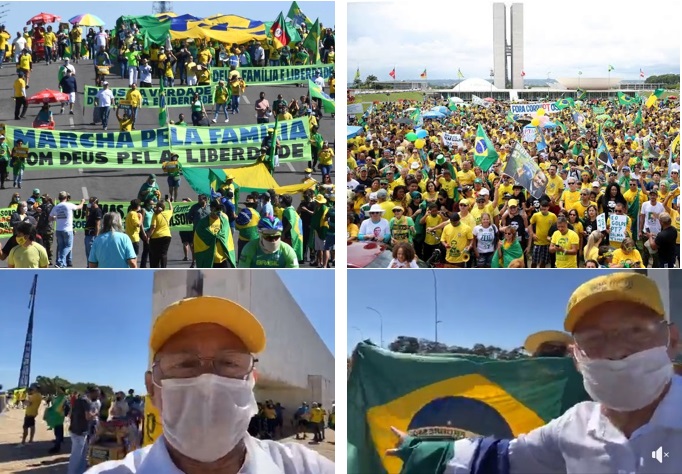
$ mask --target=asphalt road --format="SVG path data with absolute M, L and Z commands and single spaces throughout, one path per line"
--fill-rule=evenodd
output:
M 150 172 L 157 173 L 162 194 L 167 194 L 166 181 L 159 170 L 142 169 L 68 170 L 26 170 L 20 195 L 25 199 L 29 197 L 33 188 L 39 188 L 42 193 L 47 193 L 55 198 L 61 190 L 69 192 L 76 203 L 82 198 L 96 196 L 102 201 L 118 200 L 127 201 L 136 197 L 140 187 Z M 281 93 L 286 101 L 308 94 L 307 88 L 290 85 L 260 87 L 247 85 L 246 94 L 242 96 L 239 114 L 230 115 L 230 125 L 244 125 L 256 123 L 254 104 L 262 90 L 271 103 Z M 30 105 L 25 119 L 14 120 L 13 82 L 17 78 L 14 64 L 4 64 L 0 71 L 0 123 L 30 127 L 39 110 L 39 105 Z M 57 130 L 88 131 L 101 131 L 101 125 L 91 125 L 93 108 L 83 109 L 83 94 L 78 93 L 73 115 L 59 113 L 59 105 L 52 105 Z M 27 95 L 30 96 L 44 89 L 58 90 L 57 80 L 60 63 L 47 64 L 40 62 L 35 64 L 31 73 Z M 303 170 L 309 165 L 305 162 L 282 163 L 275 173 L 275 180 L 281 185 L 299 183 L 303 177 Z M 83 89 L 85 85 L 94 85 L 95 80 L 92 61 L 84 60 L 75 65 L 79 89 Z M 174 233 L 168 256 L 168 267 L 183 268 L 189 266 L 189 262 L 182 262 L 183 252 L 178 233 Z M 136 126 L 137 130 L 158 128 L 158 109 L 144 108 L 139 111 Z M 73 258 L 75 267 L 87 267 L 82 233 L 76 233 Z M 325 139 L 334 142 L 334 120 L 328 114 L 320 122 L 320 132 Z M 189 107 L 168 108 L 169 119 L 177 122 L 179 113 L 184 113 L 187 121 L 191 115 Z M 10 201 L 12 193 L 19 190 L 12 189 L 11 180 L 9 189 L 0 190 L 0 207 L 5 207 Z M 127 87 L 128 81 L 112 74 L 107 79 L 111 87 Z M 197 198 L 183 179 L 179 192 L 179 197 Z M 118 126 L 113 113 L 110 117 L 110 125 Z M 209 118 L 213 117 L 211 104 L 206 106 Z M 316 170 L 315 178 L 320 180 L 320 173 Z M 154 85 L 158 87 L 158 79 L 154 79 Z M 6 266 L 6 262 L 0 262 L 0 267 Z M 223 124 L 219 116 L 217 125 Z M 298 204 L 298 197 L 295 197 L 294 205 Z

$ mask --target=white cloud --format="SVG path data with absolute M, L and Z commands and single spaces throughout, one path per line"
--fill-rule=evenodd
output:
M 640 67 L 647 75 L 679 72 L 680 56 L 679 19 L 681 11 L 679 2 L 657 0 L 643 3 L 580 0 L 566 3 L 532 0 L 524 2 L 524 69 L 528 78 L 543 78 L 550 72 L 551 77 L 575 77 L 580 69 L 585 77 L 606 77 L 608 65 L 614 65 L 613 78 L 638 79 Z M 455 79 L 459 68 L 468 77 L 488 77 L 493 63 L 492 38 L 492 2 L 476 2 L 471 0 L 465 4 L 432 2 L 348 3 L 348 81 L 352 80 L 358 66 L 363 78 L 372 73 L 382 80 L 390 80 L 388 73 L 395 65 L 398 79 L 416 79 L 426 67 L 429 79 Z

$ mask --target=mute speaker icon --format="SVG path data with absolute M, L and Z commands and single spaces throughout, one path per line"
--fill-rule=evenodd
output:
M 659 447 L 657 450 L 653 451 L 652 452 L 652 458 L 656 460 L 660 463 L 662 463 L 663 456 L 663 452 L 662 447 Z

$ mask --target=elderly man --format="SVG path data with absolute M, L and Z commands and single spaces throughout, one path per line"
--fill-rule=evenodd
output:
M 182 473 L 186 474 L 220 472 L 226 474 L 248 473 L 319 474 L 334 474 L 334 463 L 302 445 L 259 440 L 246 433 L 250 420 L 257 412 L 257 403 L 254 395 L 256 354 L 265 350 L 266 338 L 263 328 L 253 314 L 234 302 L 216 297 L 198 297 L 181 300 L 167 307 L 156 320 L 151 332 L 150 347 L 153 357 L 152 369 L 145 374 L 147 390 L 162 416 L 164 434 L 151 445 L 131 453 L 122 460 L 105 462 L 90 469 L 89 473 L 125 474 Z
M 524 349 L 534 357 L 564 357 L 569 355 L 569 346 L 573 341 L 571 335 L 561 331 L 547 330 L 534 333 L 528 336 L 524 343 Z
M 682 417 L 678 414 L 682 401 L 682 378 L 674 373 L 672 360 L 675 355 L 679 337 L 678 329 L 665 321 L 664 307 L 656 284 L 645 276 L 637 273 L 619 272 L 590 280 L 579 287 L 569 299 L 564 327 L 573 336 L 572 353 L 586 390 L 593 400 L 577 404 L 549 423 L 513 440 L 467 439 L 452 441 L 429 441 L 414 439 L 393 428 L 400 438 L 399 447 L 388 452 L 410 462 L 410 469 L 401 472 L 443 472 L 448 474 L 555 473 L 577 474 L 588 473 L 679 473 L 682 464 L 678 447 L 682 445 Z M 651 456 L 660 446 L 662 454 L 662 463 Z M 439 451 L 443 454 L 442 461 L 436 460 Z

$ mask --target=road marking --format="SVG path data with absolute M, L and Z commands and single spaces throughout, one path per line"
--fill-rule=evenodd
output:
M 74 120 L 73 116 L 70 116 L 69 119 L 70 127 L 73 128 L 75 127 Z
M 85 201 L 89 200 L 89 196 L 87 188 L 84 185 L 82 188 L 82 193 L 83 199 L 87 200 Z
M 250 102 L 247 96 L 245 95 L 240 96 L 242 97 L 243 102 L 244 102 L 248 105 L 250 105 Z
M 288 162 L 284 163 L 286 164 L 291 172 L 296 172 L 295 168 L 293 167 L 292 163 Z

